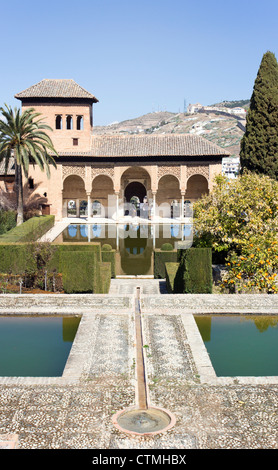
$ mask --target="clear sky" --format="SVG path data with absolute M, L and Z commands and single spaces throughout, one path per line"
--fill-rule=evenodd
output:
M 29 0 L 0 1 L 1 43 L 0 103 L 20 106 L 20 101 L 13 99 L 15 94 L 45 78 L 72 78 L 100 100 L 94 107 L 94 125 L 101 125 L 136 117 L 146 113 L 161 110 L 174 112 L 183 111 L 185 99 L 187 104 L 199 102 L 206 105 L 225 100 L 249 99 L 263 54 L 269 50 L 278 57 L 278 0 L 78 0 L 48 0 L 44 2 Z

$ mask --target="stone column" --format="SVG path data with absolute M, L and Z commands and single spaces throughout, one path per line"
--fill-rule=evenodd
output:
M 181 220 L 184 219 L 184 199 L 185 193 L 183 190 L 181 193 L 182 200 L 181 201 L 181 212 L 180 217 L 181 215 Z
M 119 194 L 118 190 L 117 193 L 115 190 L 116 200 L 116 221 L 118 221 L 119 217 Z
M 64 194 L 63 188 L 61 191 L 61 218 L 67 217 L 67 205 L 65 209 Z
M 91 217 L 91 205 L 90 192 L 87 192 L 87 207 L 88 217 L 87 215 L 88 221 Z
M 78 197 L 76 200 L 76 217 L 79 218 L 80 216 L 80 201 Z
M 154 192 L 152 193 L 153 201 L 153 220 L 155 220 L 156 214 L 156 192 Z

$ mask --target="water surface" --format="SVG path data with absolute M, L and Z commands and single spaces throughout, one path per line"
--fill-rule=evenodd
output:
M 63 372 L 81 317 L 23 316 L 9 315 L 11 316 L 0 316 L 0 376 L 43 377 L 61 376 Z
M 199 316 L 195 315 L 195 320 L 199 329 L 217 376 L 278 376 L 278 316 L 265 316 L 217 315 Z

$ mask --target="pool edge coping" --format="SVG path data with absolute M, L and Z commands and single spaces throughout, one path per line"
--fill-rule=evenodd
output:
M 195 365 L 197 369 L 199 379 L 202 384 L 215 385 L 219 385 L 223 386 L 228 385 L 278 385 L 278 376 L 217 376 L 208 353 L 194 318 L 195 313 L 189 314 L 180 313 L 180 316 L 184 327 Z M 238 315 L 242 315 L 245 313 L 241 313 Z
M 85 295 L 45 294 L 21 294 L 0 294 L 0 316 L 16 314 L 23 315 L 79 315 L 81 319 L 78 330 L 70 351 L 62 376 L 56 377 L 0 377 L 0 385 L 62 385 L 77 384 L 85 376 L 87 364 L 90 359 L 89 346 L 92 347 L 94 321 L 97 314 L 120 315 L 130 315 L 133 310 L 133 295 L 119 295 L 111 296 L 107 294 L 94 295 L 90 294 Z M 157 303 L 155 308 L 151 305 L 143 306 L 141 315 L 159 315 L 163 314 L 180 316 L 198 374 L 196 378 L 203 384 L 214 385 L 278 385 L 278 376 L 252 377 L 245 376 L 225 377 L 217 377 L 194 318 L 194 314 L 250 314 L 249 308 L 226 308 L 224 313 L 215 307 L 214 301 L 218 296 L 210 295 L 211 305 L 206 307 L 204 303 L 198 309 L 183 305 L 175 306 L 170 310 L 163 310 L 162 306 Z M 6 308 L 4 298 L 9 299 L 7 303 L 14 298 L 27 301 L 28 307 L 21 305 Z M 254 314 L 260 314 L 269 315 L 274 314 L 278 315 L 278 309 L 276 305 L 272 308 L 266 307 L 267 313 L 264 308 L 259 307 Z M 170 294 L 156 296 L 142 295 L 141 300 L 148 297 L 159 298 L 162 303 L 165 298 L 177 299 L 177 297 Z M 66 298 L 70 301 L 63 309 L 52 300 L 61 299 Z M 207 299 L 205 294 L 191 296 L 196 300 Z M 92 299 L 84 306 L 80 305 L 80 298 Z M 116 299 L 125 299 L 126 302 L 117 302 Z M 51 302 L 40 302 L 43 298 Z M 81 355 L 83 364 L 80 368 L 80 359 Z M 29 304 L 33 299 L 33 309 Z M 101 298 L 107 302 L 98 302 Z M 155 309 L 162 307 L 162 312 Z M 115 304 L 110 300 L 115 299 Z M 183 294 L 183 301 L 186 299 Z M 38 308 L 38 301 L 41 306 Z

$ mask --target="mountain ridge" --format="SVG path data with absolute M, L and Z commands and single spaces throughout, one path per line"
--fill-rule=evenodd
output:
M 187 113 L 177 113 L 165 111 L 160 111 L 148 113 L 141 116 L 119 122 L 115 122 L 104 126 L 95 126 L 93 130 L 93 135 L 117 135 L 136 134 L 143 133 L 147 134 L 186 133 L 199 135 L 229 152 L 233 156 L 239 156 L 240 148 L 240 142 L 244 133 L 245 120 L 240 116 L 229 114 L 219 112 L 210 110 L 209 112 L 204 111 L 191 114 Z M 243 107 L 248 110 L 249 100 L 239 100 L 237 101 L 225 101 L 211 106 L 229 108 Z

